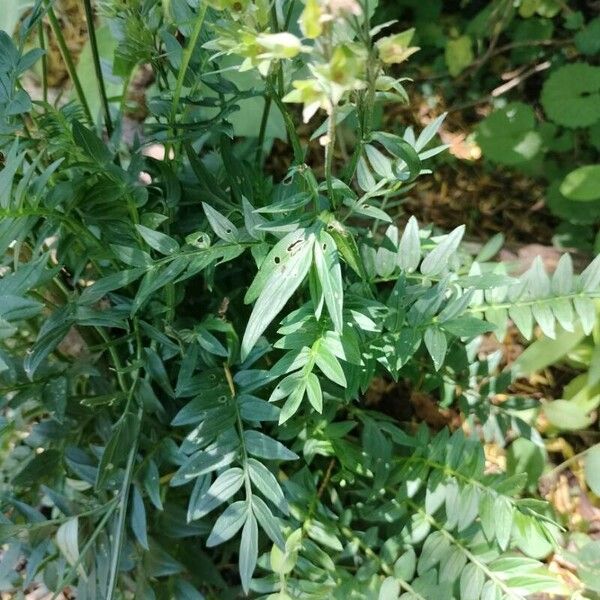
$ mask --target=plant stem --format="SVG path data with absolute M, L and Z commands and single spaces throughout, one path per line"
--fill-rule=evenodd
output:
M 304 162 L 304 152 L 294 123 L 284 103 L 276 92 L 274 90 L 271 95 L 271 96 L 282 114 L 285 123 L 288 136 L 292 145 L 294 158 L 294 162 L 299 165 Z
M 69 585 L 87 553 L 90 550 L 96 539 L 103 529 L 109 519 L 112 515 L 117 505 L 115 497 L 111 502 L 108 508 L 102 518 L 85 544 L 82 548 L 76 561 L 61 579 L 51 599 L 52 600 L 56 600 L 67 585 Z
M 46 102 L 48 101 L 48 81 L 47 74 L 48 76 L 47 56 L 45 52 L 42 58 L 42 93 L 43 101 Z M 41 49 L 45 51 L 46 49 L 43 26 L 43 22 L 41 20 L 38 26 L 38 33 L 39 45 Z
M 86 117 L 90 123 L 93 123 L 92 115 L 80 81 L 70 52 L 68 48 L 59 23 L 51 5 L 48 0 L 45 0 L 45 5 L 47 9 L 47 14 L 61 54 L 71 80 L 75 88 L 76 93 L 85 113 Z
M 204 21 L 208 3 L 204 1 L 200 3 L 199 9 L 194 26 L 194 28 L 186 46 L 183 50 L 181 64 L 178 74 L 173 96 L 171 111 L 172 121 L 174 124 L 181 97 L 184 80 L 191 58 L 199 37 Z
M 137 429 L 134 440 L 127 459 L 123 483 L 119 494 L 118 513 L 114 543 L 110 566 L 109 579 L 106 600 L 114 600 L 120 559 L 122 549 L 125 530 L 125 525 L 129 495 L 133 477 L 133 470 L 138 447 L 141 420 L 142 416 L 142 408 L 139 406 L 137 417 Z M 131 390 L 132 395 L 135 384 L 133 384 Z
M 95 28 L 93 11 L 91 4 L 91 0 L 84 0 L 84 4 L 90 44 L 93 60 L 96 77 L 105 115 L 105 125 L 109 137 L 112 137 L 113 127 L 109 104 L 106 91 L 104 78 L 101 67 Z
M 258 166 L 260 167 L 262 160 L 263 149 L 265 138 L 267 125 L 271 107 L 272 99 L 270 95 L 265 95 L 265 103 L 262 116 L 261 121 L 257 145 L 256 161 Z
M 327 130 L 327 142 L 325 150 L 325 173 L 328 192 L 331 204 L 334 209 L 336 208 L 336 203 L 334 194 L 332 169 L 333 167 L 333 156 L 335 145 L 336 125 L 335 121 L 336 115 L 335 106 L 332 101 L 332 107 Z

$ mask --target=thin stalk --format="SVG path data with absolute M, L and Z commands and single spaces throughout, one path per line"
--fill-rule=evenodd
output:
M 51 5 L 48 0 L 45 0 L 45 5 L 47 9 L 48 18 L 59 47 L 60 52 L 68 72 L 70 78 L 75 88 L 76 93 L 85 113 L 86 117 L 91 124 L 93 121 L 91 111 L 78 76 L 76 70 L 71 54 L 68 48 L 59 23 Z
M 63 576 L 57 586 L 56 590 L 50 600 L 56 600 L 66 586 L 70 584 L 77 570 L 88 552 L 91 548 L 99 534 L 104 528 L 108 520 L 112 515 L 117 505 L 114 498 L 102 518 L 85 544 L 82 548 L 76 561 Z
M 205 17 L 208 3 L 203 1 L 200 5 L 194 28 L 186 46 L 183 51 L 181 63 L 173 95 L 172 107 L 171 111 L 172 121 L 175 122 L 176 115 L 178 110 L 182 92 L 184 80 L 191 58 L 201 32 Z
M 292 146 L 294 158 L 294 162 L 299 165 L 304 162 L 304 153 L 299 136 L 298 136 L 295 125 L 284 103 L 276 92 L 274 92 L 270 95 L 281 112 L 283 116 L 286 127 L 286 130 Z
M 256 158 L 257 165 L 260 166 L 262 161 L 263 148 L 265 139 L 267 125 L 271 107 L 272 99 L 270 95 L 265 95 L 265 103 L 262 115 L 258 139 L 258 143 L 257 147 Z
M 140 426 L 142 415 L 142 408 L 139 407 L 137 417 L 138 421 L 136 435 L 128 456 L 125 471 L 123 483 L 119 494 L 118 513 L 118 517 L 114 539 L 114 550 L 111 557 L 109 577 L 106 600 L 114 600 L 118 575 L 118 570 L 122 549 L 125 530 L 125 526 L 129 496 L 134 473 L 134 465 L 138 447 L 139 439 Z M 132 386 L 132 393 L 135 386 Z
M 95 28 L 93 12 L 90 0 L 84 0 L 84 4 L 90 44 L 94 66 L 97 81 L 101 99 L 105 115 L 105 125 L 109 137 L 112 137 L 113 127 L 108 99 L 103 75 L 101 67 Z
M 47 56 L 45 52 L 42 56 L 42 93 L 43 101 L 46 102 L 48 101 L 48 71 Z M 38 27 L 38 33 L 39 45 L 41 49 L 45 51 L 46 47 L 43 27 L 43 23 L 44 22 L 40 21 Z
M 328 192 L 332 206 L 335 210 L 336 204 L 333 186 L 333 177 L 332 173 L 333 167 L 333 155 L 335 146 L 336 126 L 335 120 L 336 116 L 335 110 L 335 106 L 332 101 L 332 107 L 327 130 L 327 142 L 325 150 L 325 173 Z
M 252 497 L 252 490 L 249 472 L 248 471 L 248 455 L 245 442 L 243 425 L 237 402 L 235 400 L 236 419 L 236 423 L 242 451 L 242 457 L 244 477 L 244 484 L 247 502 L 249 502 Z M 233 377 L 228 364 L 224 362 L 224 372 L 230 391 L 232 399 L 236 400 L 236 392 Z

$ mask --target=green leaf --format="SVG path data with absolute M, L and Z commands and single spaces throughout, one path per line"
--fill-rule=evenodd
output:
M 433 361 L 435 370 L 438 371 L 443 364 L 447 349 L 447 342 L 445 334 L 440 329 L 432 327 L 428 327 L 425 332 L 423 339 L 426 347 Z
M 516 360 L 512 365 L 512 369 L 516 376 L 522 376 L 530 374 L 545 368 L 557 362 L 580 343 L 584 338 L 584 333 L 579 327 L 574 332 L 558 331 L 556 339 L 544 338 L 537 340 L 527 348 Z
M 367 143 L 364 148 L 367 157 L 374 171 L 381 177 L 388 179 L 395 179 L 395 177 L 392 168 L 392 161 L 374 146 Z
M 596 292 L 600 286 L 600 254 L 591 262 L 581 274 L 580 279 L 580 290 L 587 292 Z
M 317 365 L 325 375 L 329 379 L 340 386 L 345 388 L 347 384 L 346 378 L 342 367 L 339 361 L 332 352 L 329 351 L 324 345 L 319 344 L 315 352 L 315 361 Z
M 415 573 L 417 560 L 416 554 L 413 548 L 408 548 L 395 562 L 393 567 L 394 575 L 400 579 L 407 581 L 411 581 L 413 578 Z
M 309 373 L 307 376 L 307 381 L 306 390 L 308 398 L 310 403 L 313 407 L 319 414 L 322 413 L 323 404 L 323 400 L 322 391 L 318 377 L 313 373 Z
M 177 241 L 163 233 L 149 228 L 139 224 L 136 224 L 136 228 L 142 237 L 151 248 L 164 255 L 170 255 L 176 253 L 179 249 L 179 245 Z
M 147 528 L 146 513 L 142 496 L 137 486 L 133 486 L 131 502 L 132 503 L 131 514 L 131 524 L 132 530 L 138 542 L 144 549 L 149 550 L 147 534 Z
M 292 391 L 282 408 L 279 417 L 279 425 L 283 424 L 297 412 L 301 404 L 305 391 L 305 383 L 302 383 Z
M 215 523 L 205 545 L 209 548 L 223 543 L 232 538 L 245 523 L 249 513 L 247 501 L 236 501 L 227 507 L 223 513 L 219 517 Z
M 421 273 L 429 277 L 433 277 L 443 272 L 448 266 L 448 262 L 457 249 L 463 237 L 465 229 L 464 225 L 461 225 L 443 238 L 441 242 L 437 244 L 435 248 L 426 256 L 421 264 Z
M 96 488 L 101 489 L 106 485 L 107 481 L 110 477 L 114 476 L 119 466 L 123 465 L 125 461 L 133 439 L 138 426 L 138 422 L 134 414 L 127 411 L 121 418 L 114 427 L 112 434 L 105 447 L 99 465 L 96 480 Z
M 541 102 L 548 118 L 560 125 L 573 128 L 590 126 L 600 119 L 600 67 L 594 66 L 581 62 L 566 65 L 558 68 L 547 79 L 544 84 L 541 95 Z
M 249 593 L 250 584 L 257 560 L 258 554 L 258 529 L 256 519 L 252 513 L 248 513 L 242 532 L 239 555 L 239 560 L 240 578 L 245 595 Z
M 600 165 L 587 165 L 578 168 L 570 172 L 565 178 L 560 186 L 560 192 L 566 197 L 572 200 L 585 202 L 595 200 L 600 198 Z
M 280 442 L 258 431 L 251 430 L 244 432 L 244 439 L 247 451 L 251 454 L 260 458 L 264 458 L 270 460 L 295 460 L 299 458 L 297 454 L 289 450 Z
M 79 558 L 78 525 L 78 518 L 74 517 L 61 524 L 56 533 L 56 544 L 67 561 L 72 566 L 76 564 Z
M 204 202 L 202 202 L 203 208 L 210 225 L 217 236 L 225 241 L 236 243 L 239 239 L 239 233 L 237 228 L 230 220 L 208 204 Z
M 415 217 L 411 216 L 405 228 L 399 243 L 398 254 L 398 262 L 401 269 L 410 273 L 416 271 L 420 262 L 421 254 L 421 249 L 418 223 Z
M 237 445 L 229 444 L 217 445 L 213 448 L 195 453 L 183 463 L 171 481 L 171 486 L 183 485 L 200 476 L 231 464 L 238 455 L 238 450 Z
M 563 254 L 558 263 L 555 271 L 552 277 L 552 292 L 559 296 L 564 296 L 570 294 L 573 288 L 573 266 L 571 258 L 569 254 Z
M 141 277 L 146 270 L 142 268 L 134 268 L 115 273 L 102 278 L 90 286 L 84 289 L 79 299 L 79 303 L 88 305 L 93 304 L 100 300 L 109 293 L 122 288 L 132 283 Z
M 461 600 L 480 600 L 483 586 L 485 582 L 485 577 L 478 565 L 472 563 L 465 566 L 460 577 L 460 596 Z
M 244 472 L 238 466 L 227 470 L 220 474 L 204 494 L 193 503 L 190 501 L 188 509 L 188 522 L 202 518 L 234 495 L 242 486 L 244 482 Z
M 321 231 L 318 239 L 314 244 L 314 257 L 315 265 L 323 291 L 325 302 L 334 325 L 336 331 L 341 332 L 343 328 L 343 286 L 341 270 L 336 246 L 332 237 L 326 231 Z
M 249 474 L 252 481 L 256 488 L 282 512 L 288 515 L 288 506 L 282 491 L 281 487 L 273 474 L 260 462 L 253 458 L 248 458 L 248 464 Z
M 309 235 L 299 239 L 287 248 L 284 258 L 277 261 L 275 267 L 266 281 L 252 312 L 242 340 L 241 353 L 242 361 L 246 358 L 264 331 L 289 300 L 306 276 L 310 268 L 312 260 L 312 248 L 315 236 Z
M 130 266 L 135 267 L 147 268 L 151 266 L 153 262 L 151 256 L 144 251 L 134 247 L 111 244 L 111 248 L 118 259 L 122 262 Z
M 512 528 L 514 509 L 508 500 L 501 496 L 497 496 L 495 501 L 494 510 L 496 517 L 496 537 L 498 544 L 503 551 L 507 549 L 510 539 Z
M 379 591 L 378 600 L 395 600 L 398 598 L 400 591 L 400 584 L 393 576 L 387 576 L 383 581 Z
M 112 161 L 112 154 L 108 149 L 105 143 L 93 132 L 77 121 L 73 121 L 73 137 L 75 142 L 85 153 L 89 158 L 98 163 L 108 163 Z
M 587 428 L 594 420 L 594 416 L 588 415 L 584 409 L 574 402 L 560 399 L 548 402 L 544 404 L 542 409 L 545 416 L 552 425 L 560 430 L 575 430 Z
M 508 166 L 518 165 L 531 160 L 539 154 L 542 148 L 542 137 L 536 130 L 536 121 L 534 112 L 530 105 L 519 102 L 513 102 L 502 108 L 495 110 L 478 124 L 476 128 L 476 139 L 485 157 L 494 162 Z
M 574 36 L 575 44 L 579 51 L 586 55 L 593 56 L 600 53 L 600 15 L 587 23 L 585 27 Z
M 463 35 L 457 38 L 449 40 L 446 44 L 445 53 L 445 59 L 450 75 L 455 78 L 458 75 L 473 62 L 474 57 L 472 47 L 472 41 L 470 36 Z
M 361 190 L 365 192 L 372 190 L 376 186 L 376 182 L 374 177 L 370 170 L 368 165 L 365 159 L 361 156 L 358 161 L 357 165 L 356 174 L 357 183 Z
M 458 337 L 465 338 L 470 338 L 481 335 L 487 332 L 494 331 L 496 327 L 494 324 L 472 316 L 466 315 L 440 323 L 441 328 Z
M 576 297 L 573 301 L 574 306 L 581 322 L 581 325 L 585 334 L 588 335 L 592 332 L 596 319 L 596 307 L 594 301 L 589 298 L 583 297 Z
M 284 540 L 281 534 L 279 523 L 275 518 L 266 504 L 257 496 L 253 496 L 252 501 L 252 505 L 253 511 L 261 527 L 272 541 L 283 550 L 285 546 Z

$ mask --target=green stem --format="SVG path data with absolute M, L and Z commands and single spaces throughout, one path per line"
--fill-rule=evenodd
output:
M 273 90 L 270 94 L 283 116 L 286 127 L 286 130 L 292 146 L 295 164 L 299 165 L 304 162 L 304 153 L 299 136 L 298 136 L 295 125 L 284 103 L 278 94 Z
M 48 101 L 48 73 L 47 56 L 44 51 L 42 58 L 42 93 L 43 101 L 46 102 Z M 43 23 L 41 20 L 38 26 L 38 33 L 39 45 L 41 49 L 45 51 L 46 47 L 43 27 Z
M 119 494 L 118 513 L 118 517 L 112 555 L 111 557 L 109 577 L 106 600 L 114 600 L 118 575 L 119 565 L 124 538 L 125 526 L 129 496 L 133 478 L 135 460 L 138 448 L 140 427 L 142 415 L 142 408 L 139 406 L 137 417 L 137 428 L 134 440 L 127 459 L 123 483 Z M 134 384 L 131 390 L 132 395 L 135 384 Z
M 105 123 L 108 136 L 112 137 L 113 127 L 110 111 L 110 108 L 106 91 L 104 79 L 101 67 L 95 28 L 93 12 L 90 0 L 84 0 L 84 4 L 90 44 L 94 66 L 96 77 L 105 115 Z
M 524 600 L 524 597 L 516 593 L 481 560 L 477 557 L 461 542 L 456 538 L 432 517 L 428 514 L 417 504 L 410 500 L 406 500 L 407 504 L 415 511 L 419 513 L 428 523 L 440 532 L 443 536 L 447 538 L 449 542 L 458 548 L 469 561 L 480 569 L 489 580 L 493 581 L 498 588 L 506 595 L 504 597 L 514 600 Z
M 244 429 L 236 397 L 236 392 L 232 374 L 230 370 L 229 366 L 226 362 L 224 365 L 224 371 L 225 375 L 235 407 L 236 413 L 236 422 L 242 453 L 242 458 L 244 477 L 244 484 L 247 501 L 250 501 L 252 497 L 252 489 L 248 467 L 248 455 L 244 435 Z
M 401 578 L 394 575 L 392 568 L 388 565 L 366 544 L 351 530 L 346 527 L 342 527 L 341 531 L 346 538 L 352 543 L 360 547 L 368 558 L 378 563 L 381 570 L 386 576 L 393 576 L 403 589 L 413 596 L 413 598 L 417 600 L 428 600 L 416 591 L 408 582 Z
M 68 48 L 59 23 L 51 5 L 48 0 L 45 0 L 45 5 L 47 9 L 47 14 L 61 54 L 71 80 L 75 88 L 76 93 L 85 113 L 86 117 L 90 123 L 93 123 L 92 115 L 80 81 L 70 52 Z
M 173 95 L 171 112 L 172 122 L 175 122 L 177 111 L 179 107 L 185 76 L 194 50 L 201 32 L 205 17 L 208 3 L 206 2 L 201 2 L 192 33 L 185 48 L 183 50 L 181 63 Z
M 335 145 L 336 125 L 335 121 L 336 115 L 335 106 L 332 101 L 331 113 L 329 116 L 329 120 L 327 132 L 327 142 L 325 150 L 325 173 L 328 192 L 331 204 L 334 209 L 336 208 L 336 204 L 333 186 L 333 177 L 332 173 L 333 167 L 333 156 Z
M 263 148 L 265 139 L 267 125 L 271 107 L 272 99 L 270 95 L 265 95 L 265 103 L 261 120 L 260 128 L 259 132 L 257 149 L 256 158 L 257 166 L 260 166 L 262 161 Z
M 117 505 L 114 498 L 102 518 L 85 544 L 82 548 L 76 561 L 63 576 L 57 586 L 56 590 L 50 600 L 57 600 L 58 596 L 62 593 L 65 587 L 70 584 L 78 568 L 89 551 L 100 533 L 104 528 L 108 520 L 112 515 Z

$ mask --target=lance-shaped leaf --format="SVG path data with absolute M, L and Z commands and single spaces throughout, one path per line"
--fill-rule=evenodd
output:
M 342 332 L 343 327 L 343 319 L 342 315 L 343 307 L 343 285 L 340 265 L 336 246 L 332 237 L 324 231 L 321 231 L 318 242 L 314 244 L 314 253 L 315 265 L 322 288 L 326 305 L 334 325 L 336 331 Z
M 285 253 L 280 258 L 267 281 L 254 307 L 243 338 L 241 350 L 242 360 L 246 358 L 256 343 L 260 336 L 285 305 L 305 278 L 311 265 L 312 249 L 315 237 L 311 234 L 302 237 L 291 244 L 285 249 Z
M 455 229 L 450 233 L 426 256 L 421 265 L 421 272 L 425 275 L 431 277 L 438 275 L 447 268 L 449 259 L 456 251 L 463 237 L 465 229 L 464 224 Z

